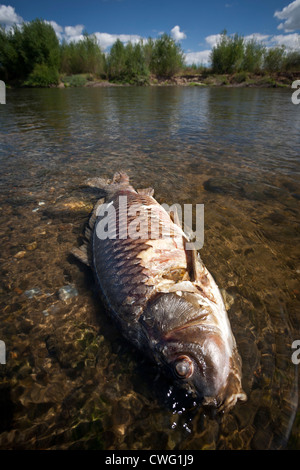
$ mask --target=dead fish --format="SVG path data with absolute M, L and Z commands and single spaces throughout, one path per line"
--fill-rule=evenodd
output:
M 160 366 L 176 383 L 201 399 L 204 405 L 227 411 L 235 405 L 238 400 L 245 401 L 246 397 L 241 384 L 241 361 L 220 291 L 196 250 L 186 250 L 186 243 L 189 239 L 175 219 L 154 199 L 152 187 L 136 191 L 130 184 L 126 173 L 116 173 L 111 181 L 95 178 L 88 181 L 89 185 L 100 190 L 104 196 L 97 202 L 85 231 L 85 240 L 82 246 L 73 250 L 75 256 L 92 268 L 103 300 L 126 338 Z M 149 212 L 159 228 L 169 227 L 169 236 L 150 236 L 147 231 L 139 236 L 129 236 L 130 227 L 140 225 L 149 228 Z M 107 237 L 102 229 L 110 225 L 114 228 Z

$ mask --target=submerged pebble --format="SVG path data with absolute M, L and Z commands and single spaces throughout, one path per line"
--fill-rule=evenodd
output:
M 59 306 L 56 304 L 52 304 L 50 307 L 44 310 L 43 311 L 44 316 L 48 316 L 50 314 L 54 314 L 58 312 L 59 310 Z
M 41 294 L 41 290 L 38 288 L 34 288 L 27 290 L 23 293 L 29 298 L 32 298 L 36 296 L 37 295 Z
M 60 300 L 65 301 L 74 297 L 78 296 L 78 292 L 76 288 L 74 286 L 70 285 L 66 285 L 66 286 L 61 287 L 58 292 L 58 295 Z
M 26 250 L 31 251 L 35 250 L 37 247 L 37 242 L 35 241 L 26 245 Z
M 14 258 L 19 259 L 23 258 L 26 254 L 26 251 L 23 250 L 18 252 L 14 255 Z

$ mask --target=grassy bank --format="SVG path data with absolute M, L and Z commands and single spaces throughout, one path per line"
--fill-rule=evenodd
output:
M 279 88 L 290 88 L 293 81 L 300 78 L 300 73 L 294 72 L 279 72 L 270 74 L 264 73 L 258 74 L 241 72 L 229 74 L 216 74 L 212 72 L 189 73 L 185 70 L 171 78 L 167 78 L 150 76 L 148 82 L 143 84 L 149 86 L 164 86 L 215 87 L 250 87 Z M 102 79 L 92 74 L 77 74 L 72 75 L 64 75 L 60 77 L 58 88 L 83 87 L 88 87 L 92 88 L 97 87 L 129 86 L 136 85 L 135 83 L 131 84 L 123 82 L 110 81 L 106 79 Z

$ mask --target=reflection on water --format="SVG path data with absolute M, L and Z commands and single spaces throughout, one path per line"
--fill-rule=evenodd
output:
M 289 91 L 268 89 L 130 88 L 7 90 L 7 105 L 0 107 L 0 149 L 1 165 L 0 204 L 2 249 L 1 254 L 1 309 L 0 340 L 6 341 L 7 365 L 0 364 L 0 448 L 201 449 L 234 449 L 299 448 L 298 379 L 296 366 L 291 361 L 291 343 L 299 337 L 299 198 L 299 108 L 291 103 Z M 243 362 L 243 384 L 248 397 L 247 403 L 237 405 L 231 413 L 222 417 L 209 416 L 184 397 L 180 397 L 163 377 L 125 342 L 106 315 L 95 293 L 92 274 L 69 257 L 70 248 L 78 244 L 82 227 L 97 196 L 83 185 L 85 179 L 94 175 L 110 176 L 118 169 L 126 169 L 136 187 L 153 186 L 159 202 L 205 204 L 205 240 L 201 256 L 222 289 Z

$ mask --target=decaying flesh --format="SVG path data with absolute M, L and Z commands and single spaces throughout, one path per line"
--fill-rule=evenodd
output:
M 196 250 L 186 250 L 185 246 L 188 239 L 175 219 L 171 220 L 170 216 L 154 198 L 152 189 L 136 190 L 131 186 L 127 175 L 123 173 L 116 173 L 111 183 L 96 177 L 88 181 L 90 186 L 100 189 L 105 196 L 96 205 L 86 230 L 86 242 L 78 249 L 74 249 L 73 254 L 93 269 L 101 294 L 109 310 L 121 328 L 123 335 L 158 364 L 171 374 L 176 382 L 201 398 L 204 405 L 211 405 L 221 410 L 230 410 L 238 400 L 244 401 L 246 397 L 241 385 L 241 361 L 220 292 L 213 278 L 202 262 Z M 139 213 L 139 221 L 144 214 L 146 219 L 150 213 L 160 228 L 169 224 L 171 237 L 138 238 L 124 237 L 124 233 Z M 104 203 L 112 203 L 116 212 L 116 238 L 100 239 L 97 234 L 97 225 L 103 216 L 99 216 L 99 208 Z M 119 204 L 120 196 L 126 196 L 127 205 Z M 127 220 L 127 227 L 122 227 L 123 220 Z M 119 237 L 119 229 L 123 236 Z

